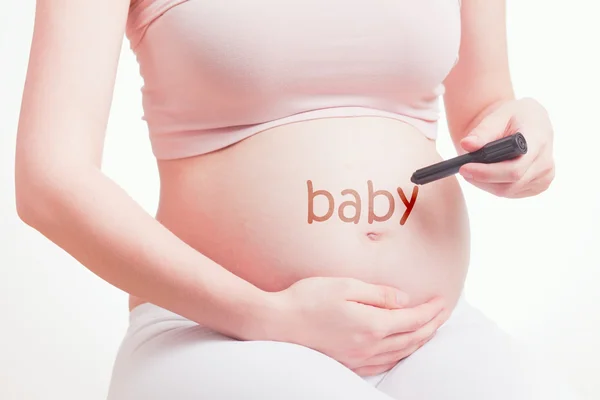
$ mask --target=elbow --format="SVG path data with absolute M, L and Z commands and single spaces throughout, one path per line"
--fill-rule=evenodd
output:
M 38 190 L 35 189 L 35 186 L 32 181 L 33 176 L 25 177 L 25 171 L 21 168 L 16 168 L 15 173 L 15 185 L 14 187 L 16 212 L 20 220 L 31 227 L 36 228 L 40 217 L 40 205 L 44 203 L 44 199 L 45 195 Z
M 31 212 L 29 208 L 21 197 L 17 195 L 16 198 L 16 212 L 19 219 L 27 225 L 32 226 L 31 217 Z
M 28 225 L 30 225 L 32 218 L 32 206 L 31 208 L 32 200 L 31 187 L 28 183 L 25 170 L 19 163 L 17 157 L 17 162 L 15 166 L 14 181 L 14 197 L 17 215 L 19 219 Z
M 61 190 L 60 180 L 55 178 L 51 168 L 40 166 L 27 166 L 17 163 L 15 167 L 14 186 L 16 212 L 20 220 L 26 224 L 39 231 L 44 226 L 57 217 L 59 195 Z
M 92 164 L 88 164 L 64 161 L 43 162 L 39 160 L 36 162 L 20 160 L 18 158 L 15 166 L 14 185 L 16 211 L 19 218 L 22 222 L 43 233 L 49 233 L 55 230 L 64 228 L 66 222 L 71 220 L 70 212 L 80 206 L 81 193 L 94 178 L 98 170 Z
M 31 227 L 37 230 L 39 226 L 40 214 L 39 212 L 36 212 L 36 207 L 34 203 L 31 199 L 21 196 L 17 195 L 16 200 L 16 212 L 18 217 L 22 222 Z

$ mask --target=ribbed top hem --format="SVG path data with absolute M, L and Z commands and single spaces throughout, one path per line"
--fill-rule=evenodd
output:
M 231 127 L 213 131 L 205 130 L 164 133 L 155 136 L 150 131 L 150 138 L 153 152 L 155 157 L 160 160 L 165 160 L 191 157 L 208 153 L 227 147 L 263 131 L 288 124 L 311 120 L 326 118 L 363 117 L 380 117 L 389 118 L 407 123 L 423 133 L 425 137 L 433 140 L 437 139 L 437 121 L 430 121 L 385 111 L 361 107 L 336 107 L 332 108 L 309 111 L 263 123 L 241 127 Z

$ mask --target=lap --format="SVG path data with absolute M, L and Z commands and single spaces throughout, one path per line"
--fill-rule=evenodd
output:
M 181 400 L 204 398 L 230 400 L 281 398 L 293 400 L 319 399 L 370 400 L 443 400 L 458 399 L 467 400 L 494 399 L 529 400 L 540 398 L 547 400 L 570 400 L 576 397 L 560 396 L 555 388 L 549 386 L 548 376 L 532 366 L 531 360 L 513 340 L 480 312 L 462 300 L 450 319 L 430 342 L 385 374 L 364 380 L 333 359 L 305 347 L 287 343 L 262 341 L 244 342 L 228 338 L 151 304 L 142 305 L 132 311 L 130 327 L 119 352 L 114 368 L 108 400 L 162 400 L 174 398 Z
M 501 329 L 481 312 L 463 300 L 450 320 L 440 329 L 432 340 L 412 355 L 399 363 L 383 377 L 377 388 L 396 399 L 427 400 L 472 399 L 501 400 L 509 399 L 514 400 L 568 400 L 576 398 L 563 383 L 556 370 L 552 366 L 540 364 L 532 352 Z
M 296 400 L 319 399 L 362 400 L 393 400 L 336 361 L 318 352 L 302 346 L 281 342 L 259 341 L 245 342 L 232 339 L 209 330 L 152 305 L 144 305 L 136 308 L 131 326 L 118 354 L 114 368 L 108 400 L 196 400 L 200 399 L 223 400 L 283 399 Z

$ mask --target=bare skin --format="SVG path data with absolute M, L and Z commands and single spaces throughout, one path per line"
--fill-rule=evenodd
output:
M 306 180 L 334 193 L 338 205 L 342 189 L 354 189 L 365 199 L 368 179 L 393 194 L 401 186 L 409 196 L 412 189 L 408 179 L 414 169 L 440 159 L 434 144 L 406 124 L 373 118 L 314 121 L 277 128 L 214 154 L 158 164 L 161 178 L 160 210 L 154 219 L 100 170 L 103 142 L 129 3 L 125 0 L 82 3 L 71 0 L 38 0 L 34 33 L 19 126 L 16 157 L 16 197 L 19 216 L 101 278 L 132 295 L 131 307 L 147 300 L 228 335 L 245 340 L 281 340 L 302 344 L 330 355 L 362 375 L 382 373 L 424 343 L 447 318 L 461 290 L 468 265 L 469 238 L 467 214 L 457 181 L 452 178 L 422 189 L 404 226 L 398 223 L 403 213 L 400 200 L 393 218 L 378 224 L 350 224 L 334 218 L 324 225 L 306 223 Z M 504 0 L 462 0 L 463 35 L 459 62 L 448 77 L 445 99 L 451 136 L 456 144 L 498 105 L 513 99 L 505 47 Z M 345 145 L 343 156 L 331 157 L 331 152 L 350 128 L 355 141 Z M 365 147 L 368 138 L 378 137 L 381 147 Z M 308 156 L 318 161 L 316 166 L 306 162 Z M 386 211 L 376 204 L 378 215 Z M 283 149 L 293 144 L 292 153 Z

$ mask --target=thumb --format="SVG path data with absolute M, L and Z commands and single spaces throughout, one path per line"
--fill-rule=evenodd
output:
M 470 152 L 478 150 L 486 144 L 503 137 L 507 135 L 507 131 L 510 124 L 511 116 L 509 110 L 500 108 L 492 112 L 483 118 L 476 127 L 469 132 L 460 142 L 461 148 L 467 152 Z
M 377 285 L 366 283 L 359 280 L 352 280 L 352 284 L 348 293 L 347 300 L 353 301 L 359 303 L 387 309 L 395 309 L 405 307 L 409 301 L 409 296 L 405 293 L 395 288 L 389 286 Z

